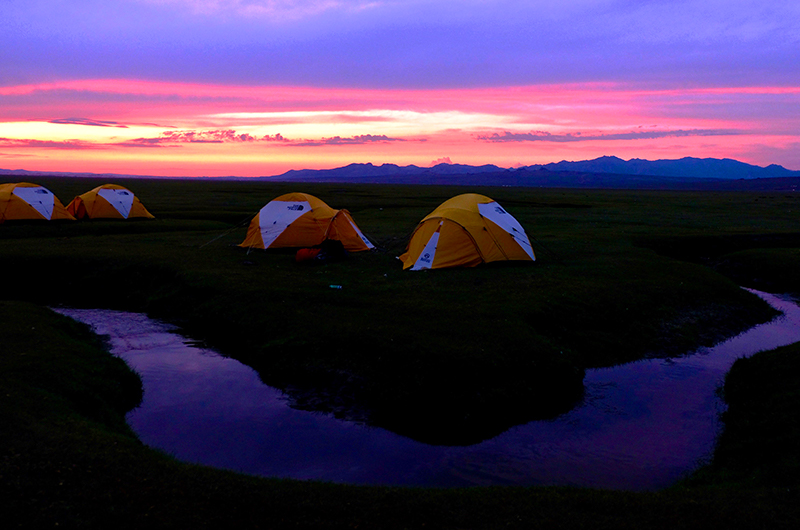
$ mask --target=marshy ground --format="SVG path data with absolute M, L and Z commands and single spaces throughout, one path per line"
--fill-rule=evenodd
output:
M 689 483 L 655 494 L 554 489 L 498 488 L 447 491 L 353 487 L 251 478 L 182 464 L 140 445 L 121 418 L 136 401 L 138 385 L 84 330 L 29 302 L 143 311 L 177 323 L 227 354 L 255 367 L 266 382 L 290 392 L 298 406 L 363 420 L 430 443 L 468 443 L 493 435 L 517 423 L 558 414 L 580 397 L 583 370 L 653 356 L 679 355 L 773 317 L 772 309 L 737 285 L 798 292 L 798 197 L 785 193 L 649 192 L 393 186 L 290 185 L 250 182 L 126 180 L 126 184 L 158 219 L 138 222 L 8 223 L 0 226 L 0 253 L 6 278 L 0 323 L 4 330 L 2 495 L 14 522 L 99 526 L 215 526 L 229 520 L 252 527 L 315 526 L 436 527 L 560 526 L 626 527 L 781 525 L 797 521 L 797 468 L 782 425 L 798 423 L 792 407 L 781 407 L 775 433 L 746 441 L 749 423 L 740 419 L 734 436 L 722 436 L 718 459 Z M 403 271 L 397 259 L 417 221 L 446 199 L 468 190 L 493 197 L 520 221 L 534 241 L 537 263 L 422 272 Z M 291 252 L 248 251 L 239 247 L 249 218 L 269 200 L 288 191 L 304 191 L 351 212 L 361 229 L 379 245 L 379 251 L 354 254 L 342 262 L 310 267 L 294 264 Z M 65 201 L 97 185 L 92 180 L 36 179 Z M 792 355 L 783 353 L 778 370 L 738 375 L 736 396 L 748 396 L 748 378 L 792 377 Z M 753 454 L 767 443 L 776 459 L 741 459 L 735 451 Z M 792 393 L 790 383 L 764 389 Z M 739 414 L 732 400 L 726 423 Z

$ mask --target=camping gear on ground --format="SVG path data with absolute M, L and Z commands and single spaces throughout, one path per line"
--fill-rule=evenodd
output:
M 399 257 L 405 269 L 418 270 L 451 267 L 473 267 L 483 263 L 508 260 L 534 261 L 535 257 L 528 237 L 519 222 L 491 198 L 477 194 L 463 194 L 445 201 L 419 223 L 410 240 L 405 253 Z
M 296 252 L 295 259 L 296 263 L 309 263 L 317 261 L 321 261 L 321 256 L 322 250 L 319 248 L 301 248 Z
M 57 197 L 48 189 L 36 184 L 23 182 L 15 183 L 0 184 L 0 223 L 9 220 L 55 220 L 59 219 L 76 220 L 73 216 L 67 211 Z
M 263 207 L 250 223 L 245 240 L 239 246 L 247 248 L 294 248 L 318 246 L 327 240 L 340 241 L 345 250 L 352 252 L 373 249 L 374 245 L 362 233 L 347 210 L 335 210 L 319 199 L 311 195 L 303 193 L 288 193 L 271 201 Z
M 297 251 L 295 257 L 295 262 L 309 264 L 319 264 L 338 261 L 347 258 L 347 253 L 341 241 L 327 239 L 319 245 L 309 248 L 302 248 Z
M 88 218 L 90 219 L 105 218 L 109 219 L 154 218 L 137 197 L 129 190 L 122 186 L 113 184 L 104 184 L 74 198 L 67 206 L 67 211 L 78 219 Z

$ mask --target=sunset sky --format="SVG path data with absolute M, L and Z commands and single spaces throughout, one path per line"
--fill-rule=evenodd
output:
M 563 0 L 559 1 L 445 0 L 0 0 L 0 168 L 177 176 L 272 175 L 291 169 L 336 167 L 355 162 L 431 165 L 441 161 L 509 167 L 613 155 L 623 158 L 672 159 L 686 156 L 731 158 L 763 166 L 774 163 L 800 171 L 800 3 L 795 0 Z

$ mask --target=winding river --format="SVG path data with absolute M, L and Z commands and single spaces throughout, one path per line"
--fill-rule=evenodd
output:
M 257 475 L 351 483 L 449 487 L 479 485 L 566 485 L 612 489 L 651 490 L 668 486 L 692 471 L 711 455 L 720 425 L 718 417 L 724 406 L 715 393 L 733 362 L 739 357 L 800 341 L 800 308 L 790 300 L 752 290 L 784 315 L 724 342 L 683 357 L 664 360 L 645 360 L 616 367 L 586 371 L 584 401 L 571 411 L 555 419 L 519 425 L 490 440 L 466 447 L 430 446 L 381 429 L 335 419 L 328 415 L 291 409 L 280 391 L 263 384 L 254 369 L 201 347 L 180 335 L 178 329 L 140 314 L 115 311 L 55 308 L 61 313 L 91 325 L 96 333 L 110 336 L 111 350 L 141 375 L 145 389 L 142 404 L 128 414 L 127 421 L 143 442 L 183 460 Z

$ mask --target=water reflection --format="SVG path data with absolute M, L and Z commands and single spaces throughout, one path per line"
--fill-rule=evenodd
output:
M 127 420 L 143 442 L 183 460 L 259 475 L 353 483 L 440 486 L 491 485 L 560 485 L 639 490 L 663 488 L 688 473 L 712 453 L 722 405 L 714 392 L 737 357 L 800 341 L 800 308 L 789 300 L 753 291 L 785 314 L 721 344 L 678 359 L 641 361 L 613 368 L 586 371 L 586 398 L 579 407 L 553 420 L 533 422 L 513 428 L 494 438 L 469 447 L 428 446 L 381 429 L 345 422 L 326 415 L 291 409 L 279 391 L 264 385 L 251 368 L 185 341 L 173 327 L 138 314 L 101 310 L 56 309 L 62 313 L 91 325 L 97 333 L 110 336 L 112 350 L 142 376 L 145 391 L 142 405 L 128 414 Z

